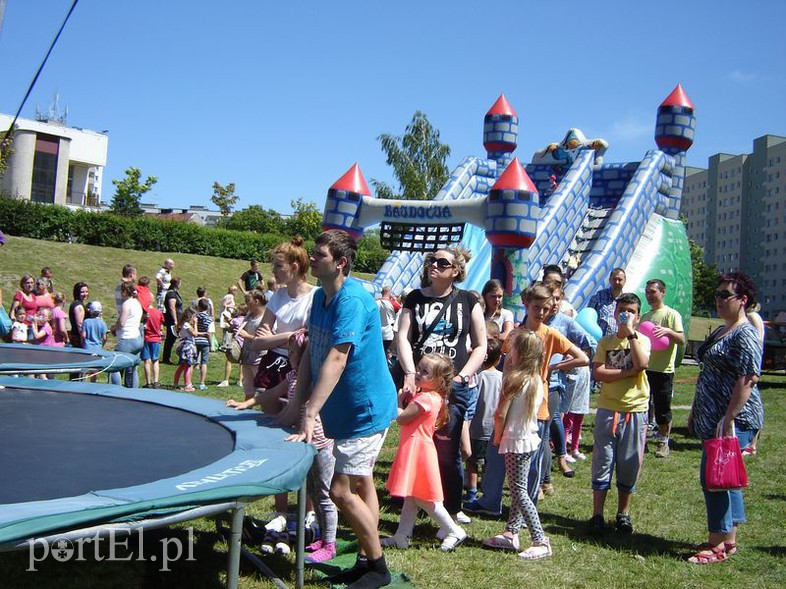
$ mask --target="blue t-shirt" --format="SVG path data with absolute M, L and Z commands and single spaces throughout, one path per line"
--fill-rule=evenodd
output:
M 103 345 L 103 339 L 106 335 L 108 330 L 106 324 L 102 318 L 98 317 L 84 319 L 82 326 L 82 330 L 84 334 L 84 340 L 83 347 L 86 349 L 101 349 Z
M 396 391 L 388 368 L 382 340 L 379 310 L 372 296 L 354 278 L 348 278 L 327 306 L 325 291 L 321 288 L 317 289 L 314 295 L 309 324 L 309 340 L 312 384 L 316 383 L 323 363 L 331 349 L 341 344 L 351 344 L 346 366 L 338 382 L 322 408 L 320 414 L 326 435 L 334 439 L 349 439 L 367 436 L 386 429 L 396 417 Z

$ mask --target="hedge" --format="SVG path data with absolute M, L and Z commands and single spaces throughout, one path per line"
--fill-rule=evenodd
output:
M 60 205 L 44 204 L 4 197 L 0 197 L 0 229 L 12 235 L 29 238 L 135 250 L 186 253 L 233 259 L 265 259 L 266 253 L 292 236 L 277 234 L 263 234 L 202 227 L 191 223 L 162 219 L 150 216 L 134 218 L 121 216 L 106 212 L 91 212 L 83 210 L 72 210 Z M 389 253 L 382 249 L 377 240 L 367 238 L 360 241 L 356 271 L 376 274 Z M 314 243 L 306 241 L 305 246 L 310 249 Z

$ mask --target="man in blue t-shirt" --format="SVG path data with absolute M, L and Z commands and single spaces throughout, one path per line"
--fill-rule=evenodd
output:
M 384 441 L 390 422 L 397 417 L 397 400 L 395 387 L 389 373 L 382 340 L 379 310 L 372 296 L 356 280 L 347 277 L 357 254 L 357 244 L 348 233 L 338 230 L 323 232 L 317 239 L 310 261 L 311 273 L 323 285 L 314 295 L 309 325 L 309 343 L 300 368 L 295 401 L 282 419 L 283 423 L 294 423 L 301 405 L 305 402 L 305 413 L 298 433 L 288 437 L 289 441 L 311 441 L 316 416 L 320 414 L 326 436 L 334 439 L 335 470 L 329 493 L 339 509 L 349 521 L 358 538 L 359 552 L 355 565 L 331 579 L 332 583 L 366 587 L 381 587 L 390 583 L 390 574 L 383 556 L 378 533 L 379 509 L 372 473 L 375 461 Z

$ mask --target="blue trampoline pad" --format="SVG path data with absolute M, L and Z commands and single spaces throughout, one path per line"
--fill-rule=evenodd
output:
M 28 374 L 49 372 L 54 373 L 75 373 L 91 371 L 117 372 L 132 367 L 140 362 L 139 358 L 131 354 L 104 350 L 90 351 L 78 348 L 63 348 L 23 344 L 0 344 L 0 373 Z
M 4 481 L 0 486 L 0 504 L 46 500 L 79 495 L 96 490 L 135 486 L 170 477 L 205 466 L 233 452 L 234 442 L 231 431 L 204 416 L 170 407 L 126 399 L 25 389 L 7 389 L 0 394 L 0 419 L 3 443 L 0 466 Z

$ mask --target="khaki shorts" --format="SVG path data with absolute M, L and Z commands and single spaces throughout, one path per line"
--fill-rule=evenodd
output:
M 335 468 L 335 473 L 354 476 L 370 476 L 379 453 L 384 443 L 388 430 L 386 429 L 366 437 L 347 439 L 335 439 L 333 453 L 336 459 Z

